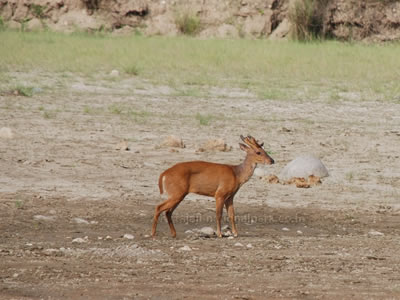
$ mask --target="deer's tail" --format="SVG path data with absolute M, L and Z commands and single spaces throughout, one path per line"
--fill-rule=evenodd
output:
M 161 173 L 159 179 L 158 183 L 160 192 L 160 194 L 163 194 L 164 190 L 163 183 L 164 179 L 163 181 L 165 175 L 164 174 L 163 172 L 162 175 Z

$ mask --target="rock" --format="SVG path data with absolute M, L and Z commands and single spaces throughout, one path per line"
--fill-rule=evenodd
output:
M 290 231 L 290 229 L 285 227 L 284 228 L 283 226 L 282 231 Z
M 250 243 L 245 246 L 250 249 L 253 248 L 253 245 Z
M 33 217 L 35 220 L 42 221 L 53 221 L 55 220 L 55 216 L 48 216 L 40 215 L 36 215 Z
M 281 172 L 279 177 L 284 180 L 288 180 L 292 178 L 307 178 L 311 175 L 313 175 L 321 178 L 329 176 L 328 170 L 326 168 L 320 160 L 312 155 L 307 154 L 298 157 L 293 160 L 287 164 Z
M 11 20 L 7 22 L 6 25 L 7 28 L 13 30 L 21 30 L 21 23 L 17 22 L 13 20 Z
M 227 145 L 223 139 L 211 139 L 207 141 L 196 151 L 200 152 L 217 151 L 225 152 L 233 150 L 232 149 L 232 147 Z
M 278 184 L 280 182 L 278 177 L 275 175 L 268 175 L 270 176 L 265 176 L 261 178 L 269 183 L 276 184 Z
M 112 237 L 108 235 L 103 239 L 108 240 L 112 240 Z
M 78 224 L 88 224 L 90 223 L 86 220 L 81 218 L 74 218 L 73 221 Z
M 263 166 L 257 166 L 254 171 L 253 175 L 257 176 L 258 177 L 262 177 L 267 176 L 268 172 L 266 168 Z
M 88 242 L 88 238 L 86 237 L 84 238 L 76 238 L 72 240 L 72 243 L 77 244 L 85 243 Z
M 297 230 L 297 234 L 301 234 L 299 235 L 303 234 L 303 232 L 299 230 Z
M 368 232 L 368 235 L 375 236 L 384 236 L 385 234 L 381 232 L 373 230 L 372 230 Z
M 209 227 L 204 227 L 200 229 L 200 233 L 208 236 L 213 236 L 215 233 L 213 228 Z
M 243 247 L 243 244 L 239 242 L 236 242 L 234 245 L 234 246 L 239 247 Z
M 28 31 L 39 31 L 43 30 L 43 26 L 42 21 L 36 18 L 32 19 L 26 23 L 25 28 Z
M 110 73 L 110 76 L 114 77 L 118 77 L 120 75 L 119 71 L 114 69 L 114 71 L 113 69 Z
M 160 146 L 163 147 L 170 147 L 181 148 L 185 148 L 185 146 L 182 139 L 173 135 L 170 135 L 162 142 Z
M 130 149 L 127 142 L 124 140 L 120 142 L 115 146 L 115 150 L 127 151 L 131 150 Z
M 123 238 L 125 239 L 129 239 L 130 240 L 134 239 L 134 236 L 130 234 L 124 234 Z
M 186 245 L 178 249 L 178 251 L 192 251 L 192 249 L 188 246 Z
M 11 129 L 7 127 L 2 127 L 0 130 L 0 138 L 10 139 L 14 137 L 14 136 Z
M 287 37 L 290 31 L 290 24 L 289 20 L 285 18 L 270 35 L 269 38 L 271 40 L 276 40 L 281 39 Z

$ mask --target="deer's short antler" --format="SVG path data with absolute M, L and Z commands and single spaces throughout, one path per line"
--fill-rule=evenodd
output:
M 256 139 L 253 137 L 249 135 L 247 137 L 243 137 L 243 135 L 240 136 L 240 137 L 244 143 L 245 143 L 251 147 L 254 148 L 262 148 L 264 144 L 262 141 L 262 143 L 258 143 Z

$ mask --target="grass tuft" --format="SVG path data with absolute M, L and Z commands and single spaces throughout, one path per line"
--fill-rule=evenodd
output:
M 181 33 L 185 35 L 194 36 L 200 32 L 201 30 L 201 23 L 200 19 L 196 16 L 192 15 L 188 13 L 184 13 L 182 14 L 177 16 L 175 21 L 178 28 Z

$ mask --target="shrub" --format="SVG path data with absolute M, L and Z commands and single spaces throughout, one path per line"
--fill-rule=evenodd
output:
M 293 39 L 303 41 L 309 41 L 318 38 L 324 38 L 325 36 L 323 19 L 324 15 L 325 8 L 329 1 L 330 0 L 296 0 L 293 4 L 289 11 L 288 17 L 292 25 L 291 31 L 291 35 Z
M 200 32 L 201 28 L 201 24 L 200 19 L 196 16 L 191 15 L 187 13 L 184 13 L 184 14 L 177 17 L 176 20 L 176 24 L 180 32 L 186 35 L 188 35 L 193 36 Z

